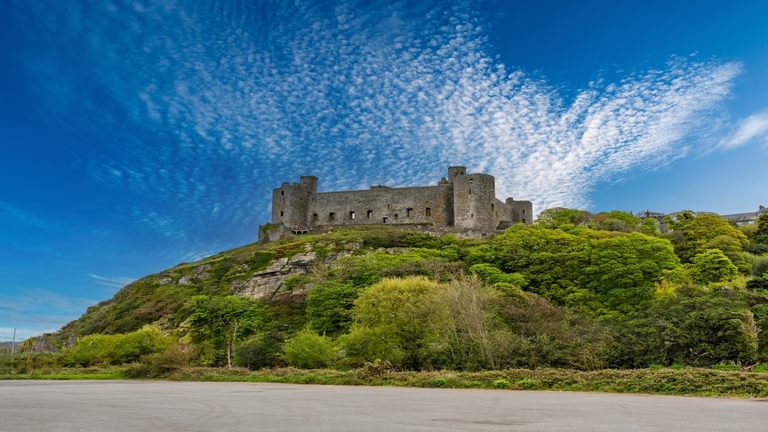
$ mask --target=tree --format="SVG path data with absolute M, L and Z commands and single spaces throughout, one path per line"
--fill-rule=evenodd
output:
M 316 287 L 309 291 L 306 301 L 306 314 L 313 328 L 321 333 L 337 334 L 346 331 L 350 326 L 352 319 L 352 309 L 356 298 L 360 289 L 348 284 L 329 284 Z
M 330 339 L 325 336 L 316 334 L 311 329 L 304 329 L 286 341 L 283 346 L 284 356 L 286 360 L 290 364 L 297 367 L 310 369 L 321 368 L 329 366 L 337 357 L 336 350 Z
M 602 212 L 593 216 L 589 225 L 595 229 L 610 231 L 615 231 L 630 232 L 635 230 L 641 223 L 641 218 L 626 212 L 615 210 L 608 212 Z
M 731 280 L 738 275 L 738 269 L 724 253 L 718 249 L 708 249 L 692 258 L 692 263 L 691 274 L 694 280 L 699 283 L 706 284 L 714 282 L 726 282 Z
M 588 228 L 553 229 L 540 226 L 513 226 L 502 234 L 491 239 L 488 244 L 470 252 L 470 262 L 490 263 L 505 273 L 520 273 L 527 282 L 526 289 L 546 297 L 557 304 L 586 308 L 599 315 L 612 311 L 625 311 L 633 309 L 651 297 L 655 283 L 664 277 L 665 272 L 676 269 L 680 264 L 668 240 L 637 233 L 624 234 L 593 230 Z
M 539 215 L 536 222 L 539 225 L 551 228 L 556 228 L 565 225 L 576 225 L 574 226 L 584 225 L 590 221 L 592 214 L 583 210 L 564 208 L 552 208 L 542 211 Z
M 668 364 L 679 363 L 703 366 L 726 362 L 746 364 L 754 363 L 758 354 L 758 331 L 753 314 L 740 299 L 721 296 L 719 292 L 691 291 L 682 290 L 673 296 L 665 297 L 623 324 L 623 335 L 617 345 L 616 360 L 620 365 L 643 367 L 652 364 Z
M 348 356 L 354 361 L 388 360 L 394 364 L 416 369 L 441 365 L 447 347 L 447 341 L 441 338 L 446 334 L 444 330 L 451 318 L 449 309 L 439 299 L 440 285 L 424 277 L 407 277 L 400 279 L 385 279 L 362 291 L 355 303 L 353 314 L 354 323 L 349 335 L 344 338 L 344 343 Z M 382 357 L 369 357 L 373 355 Z
M 758 218 L 756 222 L 756 227 L 750 236 L 750 250 L 755 253 L 761 254 L 768 253 L 768 212 L 763 212 Z
M 671 223 L 672 232 L 668 235 L 675 248 L 675 252 L 680 258 L 683 263 L 689 263 L 694 256 L 717 245 L 721 245 L 727 249 L 726 253 L 732 261 L 739 262 L 743 261 L 741 254 L 749 242 L 745 235 L 737 228 L 733 226 L 719 215 L 712 213 L 695 213 L 688 211 L 677 214 L 675 221 Z
M 235 296 L 194 296 L 192 300 L 192 313 L 188 321 L 190 328 L 190 332 L 195 343 L 211 343 L 215 350 L 224 349 L 226 353 L 226 363 L 228 368 L 232 368 L 232 359 L 233 349 L 238 341 L 253 334 L 264 322 L 265 306 L 260 302 L 252 299 Z
M 627 235 L 593 240 L 590 246 L 589 263 L 582 271 L 580 281 L 582 285 L 598 295 L 601 302 L 611 310 L 630 311 L 652 297 L 655 283 L 661 279 L 667 271 L 674 270 L 680 266 L 679 260 L 675 255 L 671 244 L 666 240 L 639 233 L 631 233 Z

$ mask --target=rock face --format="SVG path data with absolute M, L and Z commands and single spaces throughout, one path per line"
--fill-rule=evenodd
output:
M 289 258 L 280 258 L 274 261 L 264 270 L 259 272 L 244 280 L 233 281 L 231 291 L 236 295 L 269 301 L 284 302 L 302 301 L 310 287 L 300 284 L 296 287 L 286 287 L 286 281 L 289 277 L 309 274 L 315 265 L 330 265 L 340 257 L 349 256 L 363 244 L 349 244 L 347 250 L 333 252 L 321 259 L 314 251 L 308 249 Z
M 290 258 L 281 258 L 274 261 L 264 270 L 255 274 L 247 280 L 233 281 L 231 290 L 239 295 L 257 299 L 272 300 L 279 294 L 291 296 L 299 295 L 303 295 L 304 291 L 296 292 L 284 292 L 285 280 L 290 276 L 306 274 L 310 272 L 312 266 L 317 260 L 317 254 L 313 251 L 297 254 Z
M 192 284 L 194 280 L 201 279 L 206 279 L 209 275 L 207 271 L 211 269 L 211 265 L 207 264 L 199 266 L 195 268 L 191 274 L 185 275 L 178 280 L 178 285 L 188 285 Z

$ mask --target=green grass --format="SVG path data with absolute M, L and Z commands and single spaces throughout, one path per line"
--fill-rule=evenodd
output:
M 441 388 L 460 388 L 573 391 L 705 396 L 760 398 L 768 397 L 768 374 L 762 373 L 693 368 L 679 369 L 664 368 L 625 370 L 580 371 L 565 369 L 515 369 L 498 371 L 464 372 L 453 371 L 409 372 L 371 370 L 365 368 L 346 370 L 323 369 L 317 370 L 306 370 L 291 368 L 266 369 L 257 371 L 250 371 L 246 369 L 200 368 L 183 368 L 167 376 L 168 380 L 185 381 L 252 382 L 339 385 L 360 385 Z M 45 379 L 58 380 L 81 379 L 125 379 L 124 368 L 115 368 L 104 370 L 92 369 L 52 370 L 47 373 L 8 374 L 0 375 L 0 379 Z

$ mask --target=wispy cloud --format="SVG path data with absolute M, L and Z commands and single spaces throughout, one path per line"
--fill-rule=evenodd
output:
M 768 147 L 768 111 L 754 114 L 741 120 L 736 124 L 732 133 L 722 140 L 720 145 L 724 150 L 733 149 L 751 143 L 757 143 L 762 145 Z
M 57 228 L 57 224 L 30 211 L 18 207 L 8 202 L 0 201 L 0 222 L 4 221 L 16 224 L 21 224 L 30 227 L 46 230 L 54 230 Z
M 13 327 L 18 328 L 17 337 L 24 338 L 56 330 L 69 321 L 84 313 L 87 307 L 97 303 L 95 299 L 72 296 L 48 290 L 34 289 L 26 289 L 14 293 L 8 292 L 0 295 L 0 340 L 10 340 Z
M 102 276 L 95 274 L 88 274 L 88 276 L 94 280 L 99 284 L 111 288 L 121 288 L 129 284 L 135 280 L 135 278 L 124 277 L 114 276 L 112 277 Z
M 472 2 L 372 3 L 265 2 L 257 6 L 248 2 L 197 2 L 185 7 L 163 2 L 116 1 L 112 3 L 47 5 L 34 16 L 49 16 L 49 7 L 72 19 L 56 21 L 56 37 L 63 43 L 80 48 L 87 68 L 77 70 L 78 77 L 67 77 L 67 67 L 38 72 L 53 87 L 61 111 L 73 103 L 84 104 L 81 90 L 70 82 L 93 82 L 128 118 L 116 119 L 100 112 L 93 129 L 110 130 L 112 147 L 94 157 L 90 167 L 96 177 L 115 187 L 130 189 L 148 201 L 125 206 L 122 217 L 159 232 L 173 242 L 190 242 L 209 230 L 264 221 L 271 188 L 304 173 L 319 175 L 321 189 L 364 187 L 371 184 L 411 185 L 437 182 L 448 164 L 462 164 L 497 176 L 497 195 L 533 200 L 538 210 L 553 206 L 588 206 L 590 192 L 598 182 L 617 180 L 631 168 L 656 168 L 702 147 L 716 146 L 718 112 L 742 66 L 737 63 L 673 59 L 663 68 L 630 74 L 616 83 L 593 82 L 566 101 L 552 84 L 501 63 L 491 55 L 482 20 L 473 11 Z M 133 131 L 120 134 L 123 123 L 132 125 Z

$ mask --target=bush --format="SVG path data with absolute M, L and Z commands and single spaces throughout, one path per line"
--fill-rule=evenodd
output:
M 499 389 L 506 389 L 510 387 L 510 383 L 508 380 L 504 379 L 498 379 L 493 381 L 493 387 Z
M 156 378 L 165 377 L 192 364 L 192 348 L 187 344 L 175 344 L 162 351 L 145 355 L 141 358 L 140 362 L 131 365 L 125 372 L 126 377 L 133 378 Z
M 71 348 L 65 351 L 65 362 L 69 365 L 80 366 L 125 364 L 135 361 L 144 355 L 161 351 L 172 345 L 174 341 L 172 337 L 164 335 L 157 327 L 146 326 L 141 329 L 130 333 L 111 335 L 94 335 L 83 337 Z
M 768 273 L 768 255 L 760 255 L 746 254 L 747 260 L 751 265 L 752 269 L 752 274 L 757 277 L 759 277 L 767 273 Z
M 364 361 L 387 360 L 396 365 L 416 369 L 445 366 L 452 318 L 448 305 L 440 300 L 441 285 L 424 277 L 408 277 L 400 279 L 386 279 L 362 291 L 355 303 L 354 315 L 355 323 L 352 329 L 351 337 L 346 339 L 345 344 L 350 355 L 361 354 L 365 355 Z M 350 345 L 355 342 L 363 344 L 362 350 Z M 385 357 L 370 357 L 381 354 Z
M 359 289 L 349 284 L 331 284 L 327 285 L 315 287 L 308 293 L 306 301 L 306 315 L 312 327 L 321 334 L 329 333 L 331 334 L 340 333 L 348 330 L 352 320 L 352 310 L 356 297 L 357 299 Z
M 312 369 L 328 367 L 337 359 L 337 352 L 331 341 L 325 336 L 318 335 L 309 329 L 304 329 L 286 341 L 283 346 L 284 358 L 290 365 L 302 368 Z
M 364 326 L 353 325 L 349 333 L 342 336 L 340 340 L 346 362 L 352 366 L 362 366 L 371 363 L 383 362 L 390 365 L 397 366 L 402 364 L 405 354 L 391 335 L 386 329 L 378 327 L 373 328 Z
M 656 302 L 643 312 L 619 324 L 622 334 L 615 350 L 617 366 L 643 367 L 649 364 L 678 364 L 701 366 L 709 366 L 720 363 L 752 364 L 758 358 L 758 333 L 755 316 L 739 299 L 726 296 L 720 293 L 690 292 L 682 290 L 676 296 L 666 297 Z
M 282 340 L 277 334 L 261 332 L 250 337 L 238 345 L 234 354 L 235 360 L 235 364 L 240 367 L 245 367 L 253 370 L 268 367 L 276 366 L 280 360 L 280 352 Z
M 698 254 L 691 259 L 692 265 L 691 270 L 691 274 L 694 280 L 699 283 L 705 284 L 717 282 L 727 282 L 734 279 L 738 274 L 738 269 L 724 253 L 718 249 L 708 249 L 703 252 Z

